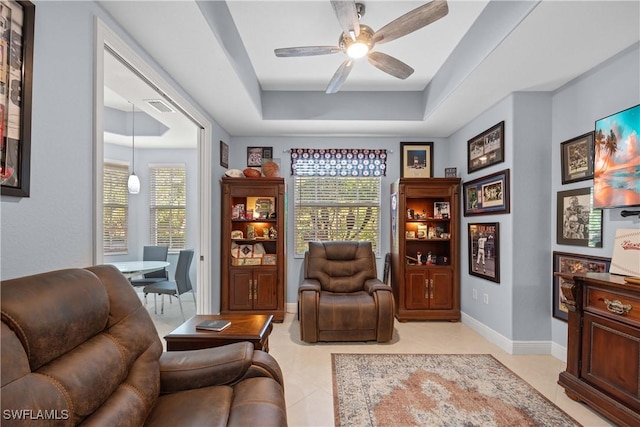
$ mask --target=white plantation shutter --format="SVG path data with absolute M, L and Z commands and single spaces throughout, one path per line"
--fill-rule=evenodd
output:
M 150 241 L 152 245 L 168 246 L 170 252 L 176 252 L 185 248 L 186 242 L 186 168 L 184 164 L 174 165 L 150 166 Z
M 296 176 L 294 181 L 295 187 L 295 204 L 294 208 L 295 226 L 295 246 L 297 255 L 304 254 L 310 241 L 371 241 L 375 255 L 379 255 L 380 215 L 381 203 L 381 176 L 363 177 Z
M 127 183 L 129 172 L 129 167 L 125 164 L 119 164 L 106 162 L 104 165 L 103 178 L 103 250 L 104 254 L 124 253 L 128 251 L 128 192 Z

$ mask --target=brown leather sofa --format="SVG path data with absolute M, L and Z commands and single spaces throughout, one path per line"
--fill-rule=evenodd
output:
M 244 342 L 211 349 L 165 353 L 151 318 L 128 280 L 112 266 L 97 266 L 91 268 L 61 270 L 5 281 L 1 285 L 1 389 L 2 425 L 28 425 L 173 426 L 283 426 L 287 424 L 282 375 L 279 366 L 269 354 L 254 350 L 252 343 Z
M 374 254 L 370 242 L 334 242 L 309 242 L 309 250 L 305 253 L 304 270 L 304 278 L 299 288 L 298 297 L 301 339 L 306 342 L 329 341 L 371 341 L 386 342 L 392 340 L 394 320 L 394 301 L 391 287 L 378 279 Z

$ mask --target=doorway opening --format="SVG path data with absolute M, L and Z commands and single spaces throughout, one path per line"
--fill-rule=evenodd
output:
M 212 313 L 211 295 L 210 230 L 211 123 L 113 32 L 98 19 L 96 27 L 95 102 L 94 211 L 94 264 L 142 259 L 143 245 L 154 244 L 151 231 L 156 223 L 151 219 L 150 194 L 150 164 L 155 169 L 182 163 L 186 171 L 185 232 L 185 247 L 195 249 L 193 279 L 197 292 L 196 312 L 200 314 Z M 141 179 L 141 193 L 128 195 L 129 222 L 127 229 L 128 246 L 125 251 L 105 252 L 104 239 L 104 176 L 106 160 L 129 166 L 131 159 L 135 159 L 135 172 Z M 178 249 L 169 255 L 169 278 L 173 277 L 177 261 Z

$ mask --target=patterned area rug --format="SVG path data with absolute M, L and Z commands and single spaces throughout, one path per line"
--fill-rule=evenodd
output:
M 332 362 L 335 426 L 529 426 L 580 426 L 577 422 L 490 355 L 481 354 L 459 355 L 395 354 L 332 354 Z

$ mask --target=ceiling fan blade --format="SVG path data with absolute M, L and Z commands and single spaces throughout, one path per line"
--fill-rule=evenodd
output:
M 343 50 L 337 46 L 303 46 L 299 47 L 279 48 L 274 50 L 275 55 L 278 57 L 290 57 L 311 56 L 331 54 L 340 52 Z
M 328 85 L 326 90 L 326 94 L 332 94 L 338 92 L 340 88 L 347 78 L 353 68 L 354 62 L 351 58 L 343 62 L 334 75 Z
M 357 11 L 355 1 L 351 0 L 347 1 L 331 0 L 332 5 L 341 27 L 342 27 L 344 33 L 350 35 L 354 40 L 359 35 L 360 29 L 359 20 Z
M 434 0 L 409 12 L 386 25 L 377 31 L 372 38 L 372 43 L 383 43 L 391 41 L 411 33 L 447 15 L 448 11 L 448 6 L 446 0 Z
M 414 69 L 403 62 L 393 57 L 381 52 L 372 52 L 368 54 L 368 59 L 370 63 L 382 71 L 400 79 L 405 79 L 411 75 L 414 71 Z

